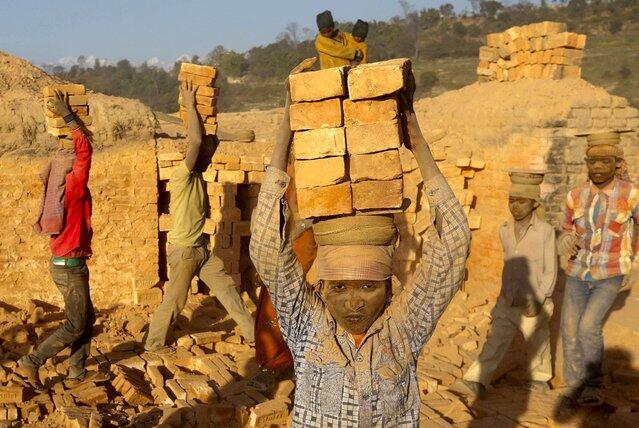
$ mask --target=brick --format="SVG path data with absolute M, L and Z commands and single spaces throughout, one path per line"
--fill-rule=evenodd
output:
M 481 215 L 476 212 L 476 210 L 470 210 L 470 212 L 468 215 L 468 220 L 469 226 L 471 230 L 475 230 L 480 229 L 481 225 Z
M 399 156 L 398 150 L 388 150 L 371 154 L 353 155 L 350 156 L 349 169 L 350 178 L 353 183 L 366 180 L 391 180 L 402 176 L 402 167 Z
M 218 172 L 217 181 L 221 183 L 228 183 L 241 184 L 245 183 L 245 172 L 240 170 L 236 171 L 227 170 L 223 170 Z
M 486 164 L 487 163 L 483 160 L 477 160 L 473 159 L 470 164 L 469 166 L 474 169 L 477 170 L 482 170 L 485 168 Z
M 247 183 L 252 184 L 261 184 L 263 181 L 265 176 L 265 172 L 261 171 L 250 171 L 248 172 L 247 173 Z
M 389 121 L 362 125 L 350 126 L 346 127 L 346 136 L 347 150 L 350 155 L 359 154 L 372 153 L 400 147 L 401 146 L 400 129 L 397 121 Z
M 210 196 L 233 197 L 237 194 L 237 184 L 231 183 L 207 183 L 207 194 Z
M 498 49 L 491 47 L 485 46 L 481 46 L 479 49 L 479 59 L 484 61 L 495 62 L 499 59 L 499 54 Z
M 356 101 L 350 100 L 344 100 L 343 104 L 344 116 L 344 122 L 346 126 L 356 125 L 379 122 L 386 122 L 391 121 L 397 118 L 399 113 L 399 109 L 397 100 L 395 96 L 385 97 L 386 98 Z
M 251 409 L 248 421 L 248 426 L 251 427 L 276 426 L 283 426 L 287 424 L 288 418 L 288 407 L 285 401 L 278 399 L 274 399 L 257 405 Z
M 225 332 L 215 331 L 210 331 L 208 332 L 192 333 L 191 336 L 194 340 L 197 345 L 204 345 L 217 342 L 221 340 Z
M 169 152 L 167 153 L 161 153 L 157 155 L 157 159 L 161 161 L 165 160 L 166 161 L 180 161 L 184 159 L 184 154 L 180 152 Z
M 403 199 L 402 186 L 402 179 L 386 181 L 365 181 L 352 184 L 353 203 L 353 207 L 358 210 L 375 209 L 388 209 L 401 207 Z
M 197 400 L 203 403 L 207 403 L 212 401 L 217 398 L 217 395 L 212 387 L 208 385 L 205 375 L 205 380 L 189 380 L 181 385 L 186 392 L 188 400 Z
M 490 33 L 492 34 L 487 34 L 486 38 L 487 40 L 487 45 L 490 47 L 498 47 L 504 43 L 503 37 L 503 33 Z
M 68 97 L 68 101 L 69 105 L 74 106 L 84 106 L 88 105 L 88 99 L 87 95 L 71 95 Z
M 217 101 L 216 97 L 202 95 L 198 95 L 197 92 L 195 97 L 196 105 L 206 106 L 213 107 L 211 106 L 216 106 Z M 186 103 L 185 105 L 181 94 L 178 97 L 178 103 L 182 106 L 186 107 Z
M 333 98 L 316 102 L 304 102 L 291 105 L 290 110 L 290 124 L 293 131 L 323 128 L 341 127 L 343 123 L 342 102 L 340 98 Z
M 174 172 L 175 172 L 177 168 L 178 167 L 174 166 L 173 167 L 159 168 L 159 180 L 161 181 L 165 180 L 169 180 L 173 173 Z
M 215 98 L 219 96 L 219 88 L 210 86 L 197 86 L 196 89 L 196 96 L 204 97 Z
M 538 29 L 537 33 L 541 36 L 553 35 L 558 33 L 565 32 L 567 28 L 566 24 L 561 22 L 544 21 L 536 24 Z
M 154 307 L 158 305 L 162 302 L 163 293 L 161 289 L 155 287 L 147 289 L 139 290 L 134 290 L 133 294 L 134 296 L 134 303 L 140 305 Z
M 235 354 L 235 353 L 247 351 L 251 349 L 249 345 L 243 344 L 238 344 L 222 341 L 215 344 L 215 351 L 219 353 L 226 354 Z
M 176 379 L 167 379 L 165 383 L 167 389 L 171 391 L 174 396 L 178 399 L 186 400 L 187 396 L 187 395 L 186 391 L 182 388 Z
M 195 85 L 208 86 L 212 86 L 215 81 L 215 77 L 200 76 L 182 71 L 181 70 L 178 76 L 178 81 L 182 82 L 183 81 L 191 81 Z
M 322 70 L 294 74 L 289 77 L 289 81 L 291 93 L 291 98 L 293 102 L 312 101 L 317 101 L 329 98 L 340 97 L 346 96 L 346 80 L 345 75 L 348 67 L 335 67 Z
M 293 138 L 293 151 L 295 159 L 316 159 L 331 156 L 343 156 L 346 152 L 346 148 L 345 129 L 341 127 L 337 128 L 326 128 L 299 132 L 295 132 Z
M 290 396 L 293 392 L 295 388 L 295 384 L 292 380 L 288 379 L 279 382 L 274 395 L 275 397 L 286 398 Z
M 298 189 L 297 193 L 299 213 L 302 218 L 318 217 L 345 214 L 349 214 L 353 211 L 352 207 L 351 188 L 350 182 L 330 186 L 307 189 Z
M 561 77 L 564 78 L 577 79 L 581 78 L 581 67 L 577 66 L 563 66 L 563 68 L 561 71 Z
M 98 404 L 105 404 L 109 402 L 106 388 L 104 387 L 97 386 L 83 390 L 76 398 L 76 401 L 87 405 L 95 408 Z
M 217 115 L 217 110 L 216 106 L 212 106 L 200 105 L 199 104 L 195 106 L 201 120 L 206 120 L 209 116 Z M 184 121 L 186 118 L 187 111 L 186 107 L 180 107 L 179 114 L 180 118 Z
M 579 43 L 578 38 L 578 34 L 569 32 L 562 32 L 549 36 L 547 42 L 547 49 L 552 49 L 562 47 L 576 48 Z
M 160 405 L 164 405 L 173 406 L 174 404 L 173 400 L 169 396 L 165 388 L 161 387 L 154 387 L 151 392 L 155 404 Z
M 295 162 L 295 182 L 296 188 L 305 188 L 325 186 L 339 183 L 344 181 L 346 173 L 345 166 L 345 159 L 341 156 L 320 159 L 306 160 L 299 160 Z
M 146 369 L 148 377 L 150 378 L 152 384 L 156 387 L 163 387 L 164 385 L 164 378 L 158 367 L 156 366 L 147 365 Z
M 215 78 L 217 74 L 217 70 L 215 67 L 211 66 L 188 63 L 182 62 L 180 68 L 180 72 L 183 72 L 189 74 L 206 77 Z
M 349 99 L 356 100 L 374 98 L 391 94 L 400 90 L 405 86 L 405 79 L 410 69 L 411 65 L 410 60 L 405 58 L 402 58 L 385 61 L 361 65 L 350 70 L 348 74 L 348 83 Z
M 84 85 L 80 84 L 57 84 L 44 87 L 42 91 L 45 97 L 53 97 L 55 94 L 54 90 L 59 90 L 66 94 L 73 95 L 82 95 L 86 93 Z
M 0 403 L 4 404 L 8 404 L 13 403 L 20 404 L 24 402 L 25 398 L 24 387 L 5 386 L 0 388 Z

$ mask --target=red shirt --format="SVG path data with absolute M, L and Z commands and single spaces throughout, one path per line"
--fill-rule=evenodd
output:
M 51 237 L 50 246 L 53 255 L 57 257 L 90 257 L 92 253 L 91 246 L 92 232 L 90 219 L 92 208 L 92 201 L 90 192 L 87 186 L 88 182 L 92 156 L 92 147 L 89 140 L 80 128 L 75 128 L 72 133 L 76 158 L 73 164 L 71 172 L 66 176 L 64 201 L 65 213 L 65 225 L 62 233 Z

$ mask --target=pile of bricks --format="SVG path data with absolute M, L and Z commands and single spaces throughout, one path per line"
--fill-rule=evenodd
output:
M 397 95 L 405 86 L 405 80 L 410 70 L 410 61 L 405 58 L 364 65 L 352 69 L 343 67 L 290 75 L 291 96 L 293 103 L 290 108 L 290 126 L 295 133 L 293 139 L 293 150 L 295 161 L 295 180 L 300 216 L 304 218 L 350 214 L 357 211 L 376 212 L 396 212 L 401 210 L 403 200 L 402 187 L 402 172 L 399 150 L 403 145 Z
M 255 361 L 255 350 L 233 331 L 211 331 L 211 326 L 226 319 L 224 311 L 211 299 L 200 295 L 191 298 L 184 313 L 188 326 L 178 322 L 174 334 L 177 338 L 176 353 L 162 356 L 142 352 L 139 344 L 148 325 L 150 308 L 121 308 L 98 314 L 98 324 L 104 328 L 93 338 L 91 358 L 87 361 L 87 370 L 99 370 L 110 375 L 108 380 L 90 381 L 72 385 L 65 381 L 68 367 L 68 350 L 48 361 L 38 372 L 45 391 L 34 391 L 14 373 L 16 358 L 25 351 L 3 346 L 6 353 L 0 360 L 0 426 L 17 426 L 41 423 L 45 426 L 98 427 L 104 426 L 175 427 L 245 426 L 252 427 L 281 426 L 287 423 L 295 384 L 286 378 L 265 391 L 256 389 L 249 380 L 260 369 Z M 20 329 L 36 340 L 27 341 L 28 347 L 39 342 L 64 321 L 63 312 L 39 306 L 37 302 L 30 306 L 39 309 L 40 316 L 22 323 L 28 312 L 10 313 L 3 317 L 16 329 Z M 3 334 L 3 345 L 10 338 Z
M 477 71 L 480 81 L 513 81 L 526 78 L 539 79 L 581 78 L 581 67 L 587 35 L 567 32 L 565 23 L 545 21 L 522 26 L 514 26 L 500 33 L 487 34 L 487 46 L 480 47 Z
M 47 101 L 55 96 L 55 91 L 57 90 L 62 92 L 67 100 L 71 110 L 75 114 L 79 124 L 84 126 L 86 130 L 93 132 L 92 123 L 92 118 L 89 113 L 88 99 L 84 85 L 80 84 L 58 84 L 44 87 L 43 90 L 47 132 L 56 137 L 67 137 L 71 135 L 71 130 L 66 124 L 63 118 L 56 115 L 47 108 Z
M 215 135 L 217 132 L 217 97 L 219 94 L 219 88 L 214 87 L 217 74 L 217 69 L 214 67 L 188 63 L 182 63 L 178 77 L 178 80 L 182 82 L 187 81 L 192 82 L 196 91 L 195 93 L 196 109 L 201 120 L 205 135 Z M 185 127 L 189 126 L 186 117 L 186 108 L 180 94 L 178 101 L 180 105 L 179 116 L 184 121 Z

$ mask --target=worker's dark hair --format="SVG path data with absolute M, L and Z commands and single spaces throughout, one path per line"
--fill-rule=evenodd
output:
M 352 31 L 352 35 L 364 39 L 367 37 L 369 25 L 368 23 L 362 20 L 358 19 L 356 23 L 354 25 Z
M 333 28 L 335 27 L 335 23 L 333 19 L 332 13 L 328 10 L 324 10 L 326 11 L 320 13 L 316 16 L 316 20 L 318 28 L 321 32 L 322 29 L 329 28 Z

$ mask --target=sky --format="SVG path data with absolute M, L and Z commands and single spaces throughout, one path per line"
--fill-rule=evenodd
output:
M 70 62 L 82 55 L 115 61 L 126 58 L 134 62 L 171 63 L 182 55 L 204 55 L 218 45 L 241 52 L 254 46 L 272 43 L 290 21 L 315 31 L 315 15 L 326 9 L 331 10 L 336 21 L 383 20 L 403 14 L 398 0 L 327 0 L 321 1 L 299 0 L 132 0 L 75 0 L 0 0 L 0 49 L 22 57 L 38 65 Z M 436 7 L 447 2 L 453 3 L 458 11 L 468 8 L 468 0 L 408 0 L 417 9 Z

